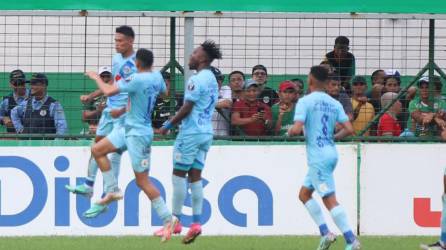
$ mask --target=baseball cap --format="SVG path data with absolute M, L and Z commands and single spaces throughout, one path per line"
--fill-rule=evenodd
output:
M 384 71 L 386 76 L 390 76 L 399 78 L 400 76 L 400 74 L 398 70 L 392 69 L 388 69 Z
M 43 84 L 48 85 L 48 79 L 46 75 L 42 73 L 33 73 L 31 78 L 30 83 L 32 85 L 38 83 L 45 83 Z
M 224 76 L 219 69 L 213 66 L 210 66 L 209 68 L 216 78 L 218 80 L 224 80 Z
M 420 78 L 418 82 L 418 86 L 421 86 L 422 82 L 423 83 L 429 84 L 430 82 L 429 81 L 429 77 L 425 76 L 421 78 Z
M 12 84 L 22 83 L 22 84 L 26 83 L 26 79 L 25 75 L 23 71 L 19 69 L 17 69 L 10 72 L 10 77 L 9 75 L 10 82 L 14 83 Z
M 354 84 L 359 83 L 367 84 L 367 83 L 366 79 L 362 76 L 355 76 L 352 81 L 352 85 L 356 85 Z
M 98 74 L 100 75 L 104 73 L 106 73 L 106 72 L 111 74 L 111 68 L 108 66 L 101 66 L 98 70 Z
M 250 79 L 246 80 L 243 87 L 244 89 L 248 89 L 250 87 L 256 85 L 254 86 L 258 87 L 258 83 L 254 80 L 253 79 Z
M 296 85 L 292 82 L 288 80 L 281 82 L 279 86 L 279 91 L 282 92 L 286 90 L 287 89 L 296 89 Z

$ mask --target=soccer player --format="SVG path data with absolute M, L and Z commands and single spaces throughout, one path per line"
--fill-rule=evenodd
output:
M 444 192 L 442 196 L 442 205 L 443 203 L 441 218 L 441 232 L 440 239 L 438 242 L 428 245 L 424 245 L 423 243 L 420 247 L 425 250 L 446 250 L 446 168 L 445 170 L 444 177 L 443 175 Z
M 222 55 L 218 45 L 213 41 L 207 40 L 194 50 L 189 60 L 189 69 L 198 71 L 188 81 L 185 91 L 184 102 L 178 113 L 171 119 L 166 122 L 160 130 L 160 134 L 165 134 L 175 125 L 182 122 L 174 145 L 173 158 L 173 174 L 172 178 L 173 186 L 173 204 L 172 206 L 173 214 L 181 220 L 183 204 L 187 193 L 187 181 L 186 176 L 188 176 L 190 183 L 192 205 L 193 221 L 187 234 L 182 241 L 185 245 L 191 243 L 202 233 L 200 218 L 202 212 L 203 198 L 203 187 L 201 177 L 201 173 L 204 167 L 206 155 L 212 143 L 213 137 L 212 117 L 218 97 L 218 86 L 216 78 L 209 68 L 214 59 L 221 59 Z M 181 233 L 181 223 L 174 228 L 174 233 Z M 154 233 L 159 236 L 159 231 Z
M 324 219 L 320 206 L 312 197 L 313 192 L 316 190 L 322 198 L 324 205 L 330 212 L 332 218 L 337 226 L 343 234 L 347 243 L 346 250 L 355 249 L 360 249 L 360 244 L 348 223 L 346 214 L 344 210 L 338 203 L 336 199 L 333 172 L 336 166 L 338 158 L 338 154 L 335 146 L 334 139 L 340 139 L 353 134 L 354 130 L 340 103 L 325 93 L 325 89 L 328 79 L 328 70 L 320 66 L 313 66 L 308 77 L 308 83 L 311 94 L 300 99 L 295 110 L 294 124 L 288 131 L 288 135 L 299 135 L 305 126 L 307 157 L 309 169 L 303 185 L 299 194 L 299 198 L 304 204 L 313 219 L 319 227 L 322 238 L 317 250 L 329 249 L 330 245 L 335 241 L 336 237 L 328 228 Z M 338 133 L 333 136 L 336 123 L 340 123 L 343 127 Z
M 136 72 L 135 59 L 135 54 L 133 46 L 135 34 L 132 28 L 124 25 L 116 28 L 115 37 L 115 47 L 117 54 L 115 54 L 112 60 L 112 72 L 113 80 L 115 85 L 128 81 L 132 75 Z M 121 93 L 118 95 L 111 96 L 107 98 L 106 108 L 103 110 L 96 133 L 95 143 L 97 143 L 114 130 L 118 130 L 123 126 L 125 117 L 125 112 L 117 118 L 112 117 L 114 113 L 124 110 L 127 104 L 128 94 L 126 93 Z M 85 183 L 75 186 L 66 185 L 66 189 L 76 194 L 84 195 L 90 197 L 93 195 L 93 188 L 97 172 L 98 172 L 98 166 L 93 156 L 90 158 L 88 166 L 87 177 Z M 112 152 L 109 156 L 111 164 L 111 168 L 116 179 L 117 179 L 119 175 L 121 156 L 122 152 Z M 100 89 L 88 95 L 81 96 L 81 102 L 88 102 L 103 94 Z
M 151 72 L 153 61 L 153 55 L 151 51 L 144 49 L 139 49 L 136 54 L 136 66 L 139 72 L 132 76 L 129 83 L 122 82 L 117 85 L 106 85 L 95 72 L 88 72 L 87 75 L 93 80 L 95 80 L 98 86 L 107 97 L 121 93 L 128 93 L 129 97 L 128 109 L 124 127 L 118 130 L 114 130 L 111 134 L 93 146 L 92 153 L 96 160 L 103 174 L 106 188 L 106 195 L 96 205 L 100 207 L 103 207 L 115 200 L 122 198 L 122 195 L 118 187 L 116 180 L 110 172 L 110 165 L 106 155 L 111 152 L 127 149 L 129 154 L 135 175 L 136 183 L 143 191 L 151 201 L 153 206 L 159 217 L 163 220 L 164 224 L 162 242 L 170 239 L 172 230 L 178 222 L 177 218 L 171 214 L 166 205 L 158 190 L 148 177 L 150 165 L 150 149 L 153 137 L 153 130 L 151 124 L 151 115 L 158 94 L 167 92 L 164 80 L 160 72 Z

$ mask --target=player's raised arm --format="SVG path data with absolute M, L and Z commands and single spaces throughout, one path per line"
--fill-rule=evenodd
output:
M 116 94 L 119 93 L 119 88 L 114 84 L 110 85 L 105 83 L 99 76 L 96 72 L 90 71 L 88 72 L 86 72 L 86 76 L 95 81 L 99 89 L 103 92 L 105 96 L 111 96 Z

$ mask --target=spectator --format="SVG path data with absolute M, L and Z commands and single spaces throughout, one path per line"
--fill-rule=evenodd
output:
M 170 73 L 165 71 L 162 74 L 166 84 L 167 91 L 164 98 L 160 94 L 157 98 L 152 115 L 152 126 L 154 130 L 154 133 L 158 133 L 159 128 L 161 128 L 164 122 L 165 122 L 171 117 L 175 114 L 175 112 L 179 110 L 183 104 L 183 95 L 180 93 L 176 93 L 174 97 L 172 97 L 170 89 L 170 80 L 171 78 Z
M 440 100 L 434 98 L 432 103 L 429 99 L 429 86 L 430 82 L 428 77 L 424 77 L 419 80 L 418 84 L 419 92 L 419 97 L 411 101 L 409 106 L 410 118 L 407 127 L 418 136 L 431 136 L 442 135 L 446 125 L 444 119 L 444 111 L 446 108 L 446 104 L 444 101 Z
M 395 99 L 396 100 L 394 103 L 379 120 L 377 135 L 380 136 L 400 136 L 401 132 L 402 132 L 401 127 L 397 119 L 398 114 L 401 112 L 402 103 L 396 98 L 398 94 L 391 92 L 386 92 L 381 98 L 381 107 L 385 107 L 392 103 Z
M 345 112 L 348 116 L 351 122 L 353 119 L 353 110 L 352 106 L 351 99 L 345 92 L 341 92 L 341 81 L 340 77 L 336 74 L 329 74 L 329 80 L 327 86 L 327 92 L 330 96 L 339 101 L 342 105 Z
M 371 79 L 372 85 L 372 89 L 367 92 L 367 96 L 369 100 L 369 101 L 373 106 L 375 110 L 375 114 L 379 112 L 381 108 L 381 96 L 383 91 L 384 85 L 385 74 L 384 70 L 378 69 L 380 70 L 375 70 L 372 74 Z
M 259 86 L 260 92 L 259 97 L 258 95 L 259 100 L 266 104 L 270 107 L 274 104 L 278 102 L 279 98 L 277 93 L 271 88 L 266 86 L 267 82 L 267 70 L 265 66 L 261 65 L 257 65 L 253 67 L 252 72 L 252 79 L 257 82 Z
M 239 100 L 242 99 L 243 87 L 243 86 L 245 82 L 245 75 L 240 71 L 234 71 L 229 74 L 229 85 L 231 89 L 232 93 L 231 92 L 233 104 L 234 103 Z
M 353 120 L 352 124 L 355 131 L 358 135 L 373 119 L 375 115 L 374 109 L 372 105 L 367 101 L 368 99 L 366 95 L 367 87 L 367 83 L 365 78 L 361 76 L 355 76 L 352 81 L 352 99 L 351 99 L 353 110 Z M 370 131 L 367 131 L 363 136 L 370 136 Z
M 211 70 L 214 74 L 217 80 L 218 85 L 219 89 L 219 94 L 217 103 L 214 110 L 212 120 L 214 132 L 214 135 L 221 136 L 228 136 L 230 131 L 230 110 L 232 106 L 232 102 L 231 89 L 229 86 L 222 86 L 224 80 L 224 76 L 218 68 L 211 66 Z
M 353 75 L 355 75 L 355 58 L 353 54 L 349 52 L 349 39 L 344 36 L 338 36 L 335 40 L 334 50 L 326 54 L 326 59 L 334 70 L 341 78 L 341 84 L 344 88 L 349 95 L 350 93 L 350 80 Z
M 289 80 L 296 85 L 296 87 L 297 93 L 295 102 L 297 102 L 298 99 L 303 96 L 304 92 L 304 83 L 302 79 L 298 78 L 294 78 L 294 79 Z
M 296 86 L 297 85 L 290 81 L 283 81 L 279 86 L 279 97 L 280 99 L 279 103 L 273 105 L 272 110 L 272 115 L 273 135 L 286 135 L 288 130 L 294 123 L 294 110 L 296 101 L 299 95 Z
M 53 98 L 47 95 L 48 78 L 42 73 L 34 73 L 30 81 L 32 98 L 30 98 L 14 108 L 11 113 L 11 118 L 17 133 L 32 134 L 51 134 L 64 135 L 67 131 L 67 125 L 63 108 L 60 103 Z
M 18 69 L 11 72 L 9 78 L 9 84 L 13 91 L 8 96 L 4 96 L 2 101 L 0 105 L 0 124 L 3 125 L 8 133 L 16 133 L 15 129 L 11 119 L 11 113 L 12 109 L 28 98 L 29 94 L 29 90 L 26 87 L 26 79 L 25 75 L 22 70 Z
M 400 96 L 399 100 L 402 105 L 402 110 L 398 117 L 398 121 L 399 121 L 402 129 L 405 130 L 409 116 L 408 107 L 411 100 L 415 97 L 416 93 L 416 87 L 411 87 L 408 91 Z M 401 83 L 400 74 L 397 70 L 386 70 L 385 72 L 386 76 L 384 82 L 384 88 L 383 93 L 390 92 L 399 94 L 401 91 L 401 86 L 400 88 Z
M 103 95 L 95 97 L 93 95 L 94 92 L 86 96 L 91 96 L 91 98 L 87 98 L 85 103 L 86 105 L 86 110 L 83 111 L 82 116 L 82 120 L 88 123 L 89 127 L 88 134 L 96 135 L 97 126 L 103 110 L 105 107 L 107 98 Z M 101 79 L 106 83 L 111 83 L 112 77 L 111 68 L 107 66 L 99 67 L 98 73 Z M 84 98 L 81 98 L 81 102 L 82 100 Z
M 244 86 L 244 96 L 243 100 L 237 101 L 233 106 L 231 119 L 232 125 L 240 127 L 243 134 L 250 136 L 260 136 L 267 135 L 268 131 L 272 127 L 271 118 L 272 120 L 271 110 L 269 106 L 263 102 L 258 100 L 257 98 L 260 92 L 260 88 L 257 82 L 253 80 L 248 80 Z
M 435 90 L 434 95 L 435 98 L 438 99 L 445 101 L 446 101 L 446 97 L 442 94 L 442 90 L 443 86 L 441 78 L 438 76 L 433 76 L 433 82 Z

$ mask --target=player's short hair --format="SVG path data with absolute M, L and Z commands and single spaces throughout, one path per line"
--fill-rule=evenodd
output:
M 231 72 L 228 76 L 229 80 L 230 79 L 232 75 L 236 74 L 240 74 L 242 76 L 243 80 L 245 80 L 245 76 L 243 72 L 239 71 L 236 70 L 236 71 Z
M 317 65 L 312 67 L 311 66 L 310 74 L 317 80 L 322 83 L 326 82 L 328 79 L 328 71 L 325 67 Z
M 348 46 L 349 44 L 349 39 L 345 36 L 338 36 L 335 40 L 335 45 L 341 45 Z
M 134 39 L 135 37 L 135 33 L 132 27 L 126 25 L 122 25 L 122 26 L 117 27 L 115 32 L 118 33 L 122 34 L 126 36 Z
M 140 62 L 142 67 L 144 68 L 148 68 L 152 67 L 154 59 L 154 55 L 153 55 L 152 51 L 143 48 L 139 48 L 136 54 L 136 59 Z
M 200 45 L 202 47 L 206 54 L 210 63 L 215 59 L 222 59 L 222 54 L 220 49 L 218 45 L 212 40 L 207 40 Z

